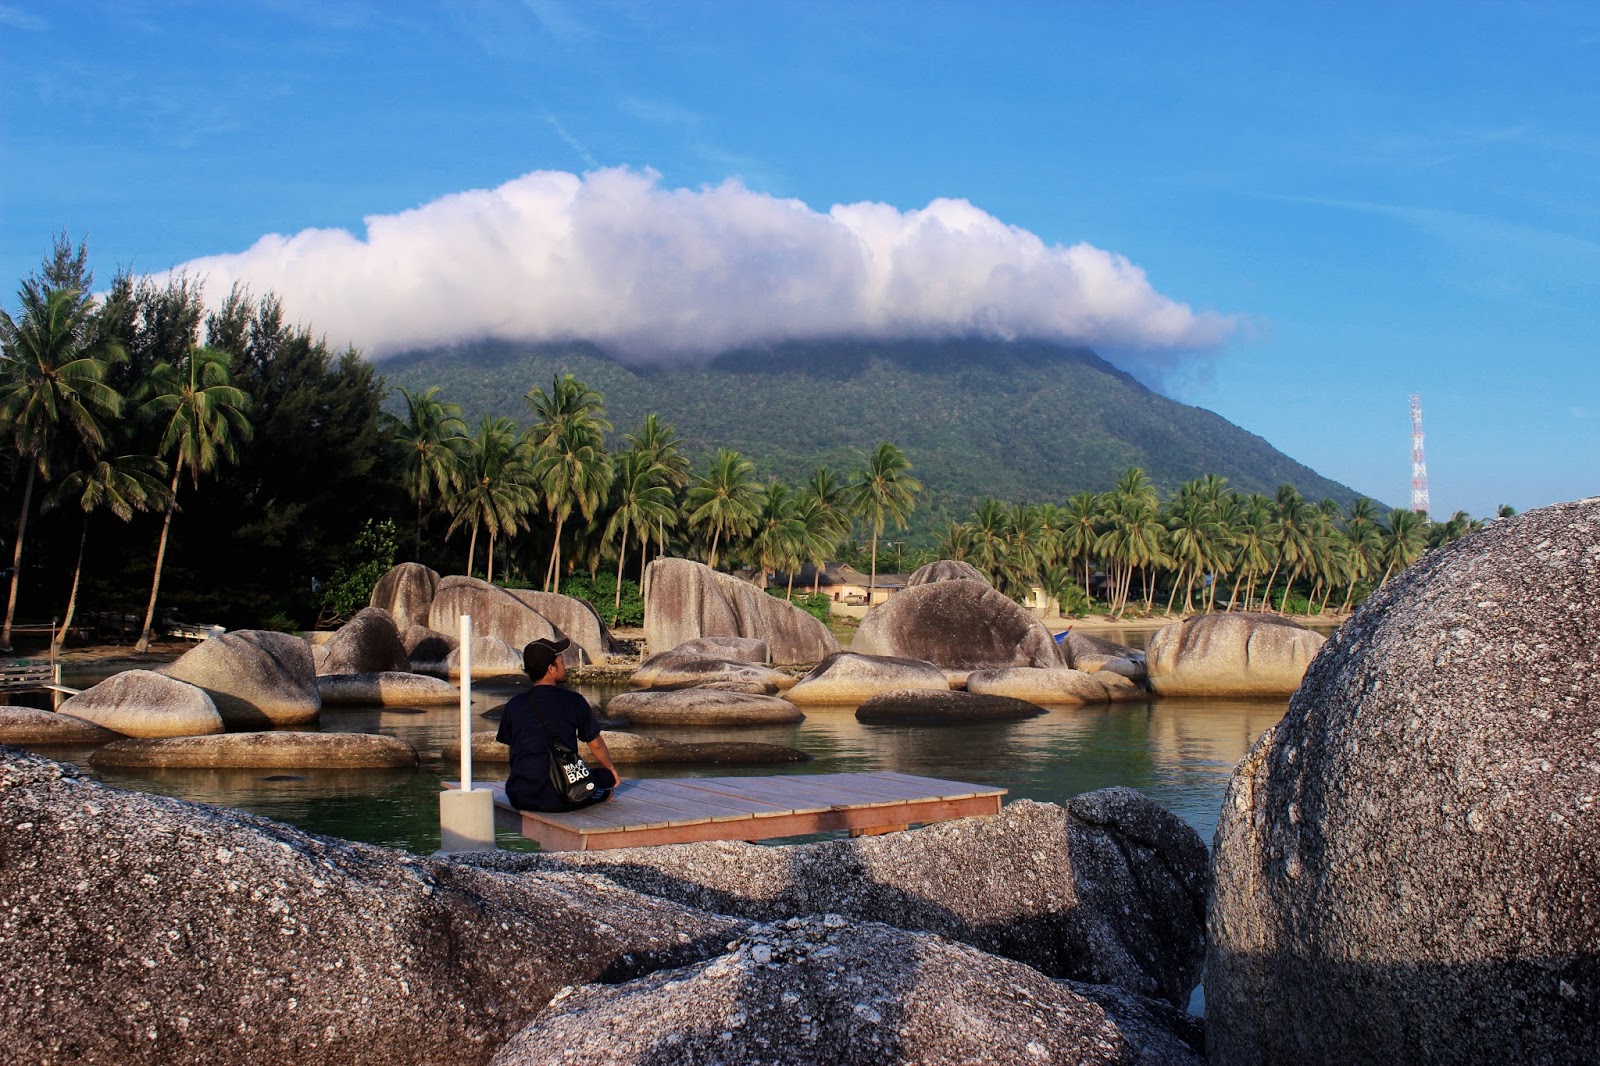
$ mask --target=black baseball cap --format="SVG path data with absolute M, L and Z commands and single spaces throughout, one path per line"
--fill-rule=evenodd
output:
M 552 665 L 571 644 L 570 638 L 558 637 L 554 639 L 540 638 L 526 644 L 523 651 L 524 669 L 531 679 L 536 681 L 542 678 Z

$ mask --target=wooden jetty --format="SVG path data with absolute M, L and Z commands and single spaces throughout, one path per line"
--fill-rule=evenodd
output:
M 903 830 L 917 824 L 999 813 L 1005 788 L 886 772 L 625 780 L 611 800 L 578 811 L 555 813 L 516 810 L 506 799 L 502 783 L 475 782 L 473 787 L 494 792 L 496 825 L 537 841 L 545 851 L 589 850 L 714 840 L 757 840 L 842 830 L 861 835 Z M 458 782 L 446 782 L 446 788 L 459 788 Z

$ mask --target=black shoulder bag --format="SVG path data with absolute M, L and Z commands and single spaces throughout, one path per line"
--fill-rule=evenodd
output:
M 567 804 L 578 804 L 592 797 L 595 787 L 588 767 L 575 750 L 562 742 L 551 728 L 540 701 L 536 694 L 536 687 L 529 692 L 529 703 L 538 715 L 547 735 L 550 783 L 559 798 Z

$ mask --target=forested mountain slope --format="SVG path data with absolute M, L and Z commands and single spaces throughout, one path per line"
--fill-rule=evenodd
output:
M 1076 491 L 1105 491 L 1129 466 L 1141 466 L 1164 493 L 1204 473 L 1221 474 L 1236 491 L 1270 493 L 1287 481 L 1313 502 L 1328 496 L 1344 505 L 1358 493 L 1318 474 L 1214 413 L 1160 396 L 1089 351 L 1045 343 L 978 340 L 797 342 L 725 353 L 697 365 L 627 367 L 587 343 L 531 345 L 496 342 L 399 354 L 378 364 L 389 383 L 415 390 L 437 384 L 473 423 L 484 413 L 510 416 L 524 426 L 532 419 L 521 397 L 535 385 L 548 388 L 553 374 L 570 372 L 604 395 L 616 442 L 652 411 L 676 427 L 689 453 L 700 456 L 720 446 L 736 449 L 755 460 L 759 473 L 798 483 L 820 464 L 846 474 L 875 442 L 889 439 L 906 453 L 924 487 L 914 525 L 925 530 L 967 515 L 976 500 L 989 495 L 1008 502 L 1063 501 Z

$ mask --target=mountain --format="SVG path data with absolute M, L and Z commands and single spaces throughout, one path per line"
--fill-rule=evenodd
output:
M 1212 412 L 1164 398 L 1088 350 L 1039 341 L 944 340 L 792 342 L 727 352 L 699 363 L 641 367 L 622 364 L 592 345 L 485 343 L 396 354 L 378 364 L 388 383 L 416 390 L 437 384 L 472 423 L 485 414 L 509 416 L 524 426 L 532 419 L 522 395 L 567 371 L 604 395 L 616 442 L 652 412 L 675 426 L 696 461 L 719 446 L 736 449 L 755 461 L 759 474 L 798 484 L 819 464 L 844 475 L 879 440 L 891 440 L 905 452 L 924 488 L 915 517 L 915 530 L 942 530 L 944 522 L 967 517 L 976 501 L 990 495 L 1007 502 L 1060 501 L 1079 491 L 1105 491 L 1131 465 L 1145 469 L 1165 495 L 1184 481 L 1209 473 L 1222 474 L 1236 491 L 1272 493 L 1284 482 L 1294 483 L 1307 499 L 1349 502 L 1357 492 L 1322 476 Z

